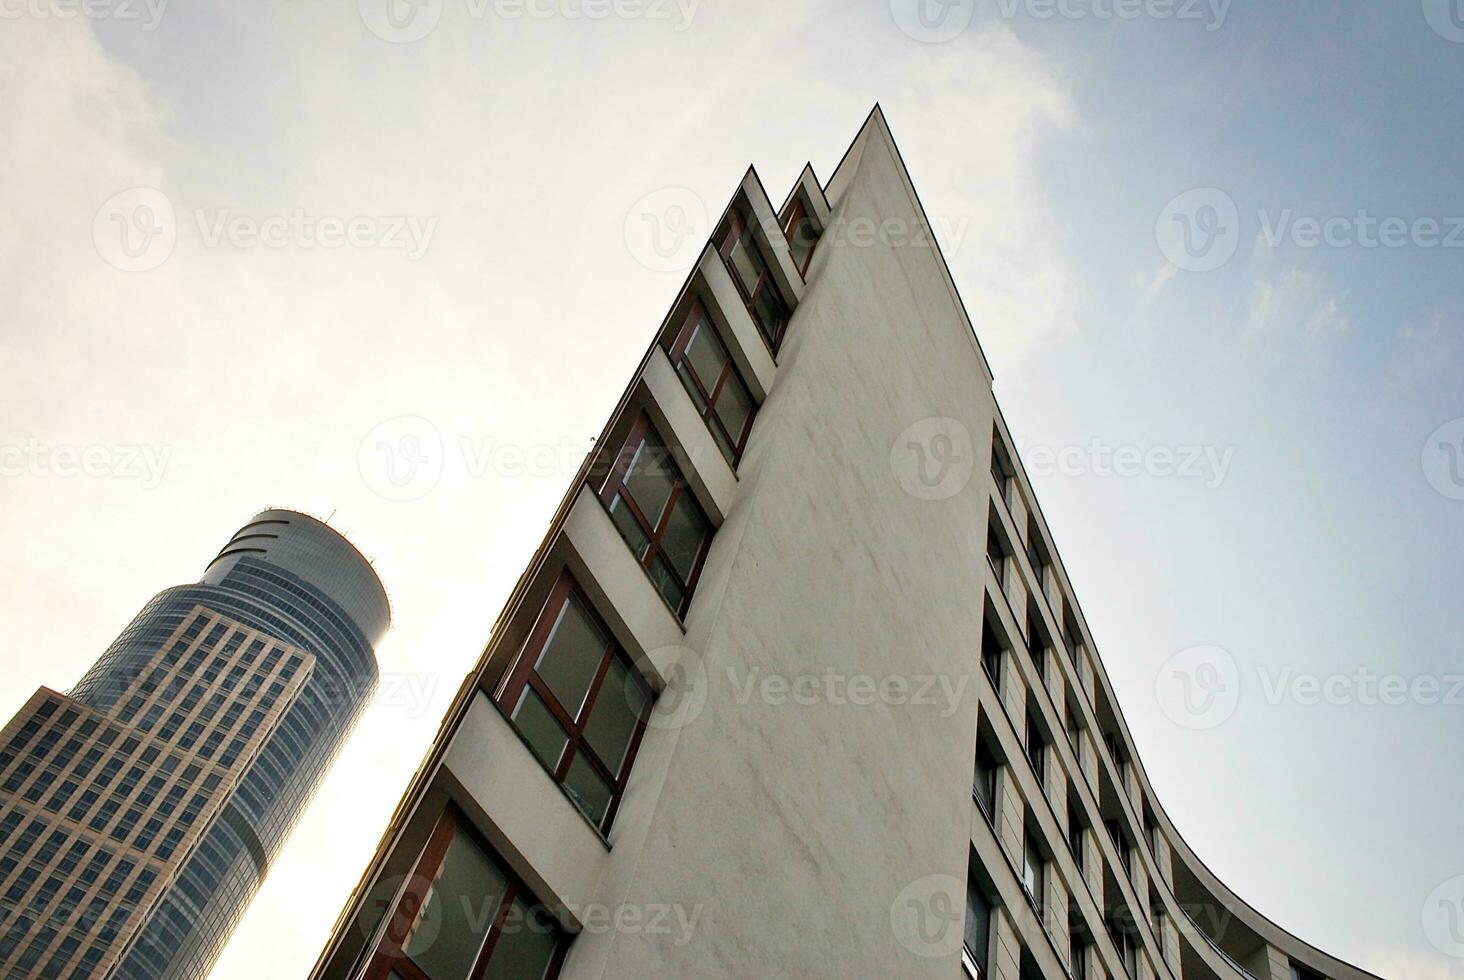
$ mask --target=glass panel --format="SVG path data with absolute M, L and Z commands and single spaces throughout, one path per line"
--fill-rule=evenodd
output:
M 507 883 L 489 857 L 465 834 L 458 831 L 449 846 L 403 949 L 417 967 L 434 980 L 463 980 L 468 977 L 495 916 Z
M 683 490 L 671 512 L 661 542 L 662 552 L 666 559 L 679 574 L 683 582 L 690 582 L 691 575 L 703 544 L 711 532 L 711 525 L 689 492 Z
M 496 942 L 484 976 L 484 980 L 542 980 L 551 964 L 557 944 L 557 937 L 552 924 L 542 912 L 532 911 L 516 897 L 511 904 L 501 933 Z
M 675 468 L 665 449 L 650 443 L 647 439 L 638 449 L 626 475 L 625 484 L 632 498 L 638 506 L 642 514 L 654 527 L 658 524 L 675 482 Z
M 612 520 L 638 561 L 643 559 L 651 541 L 624 501 L 621 495 L 617 494 L 611 502 L 609 509 Z
M 757 252 L 750 229 L 745 231 L 731 252 L 731 265 L 748 295 L 753 295 L 761 276 L 764 266 L 761 255 Z
M 728 379 L 717 401 L 715 410 L 729 437 L 734 440 L 739 439 L 753 410 L 753 403 L 750 395 L 737 377 L 733 374 Z
M 618 776 L 635 729 L 648 701 L 644 686 L 618 657 L 613 659 L 585 729 L 585 737 L 599 758 Z
M 531 687 L 526 687 L 513 714 L 513 720 L 520 733 L 539 757 L 551 771 L 556 770 L 568 739 L 563 729 L 539 696 Z
M 991 908 L 986 896 L 974 882 L 967 882 L 968 901 L 965 925 L 964 944 L 979 971 L 984 971 L 988 955 Z
M 805 269 L 807 261 L 813 250 L 817 240 L 817 234 L 810 218 L 802 216 L 795 226 L 790 241 L 790 252 L 797 267 L 801 270 Z
M 593 678 L 597 674 L 609 644 L 608 639 L 582 607 L 579 600 L 571 595 L 560 612 L 559 618 L 535 666 L 535 670 L 569 713 L 577 718 Z
M 679 612 L 681 608 L 685 593 L 670 567 L 659 555 L 653 561 L 650 567 L 651 576 L 657 587 L 670 605 Z
M 776 340 L 780 329 L 787 316 L 782 303 L 770 285 L 757 298 L 753 312 L 761 331 L 770 343 Z
M 676 369 L 687 391 L 700 413 L 705 413 L 707 405 L 692 379 L 692 374 L 685 359 L 677 364 Z
M 736 459 L 736 448 L 731 443 L 723 434 L 721 428 L 715 425 L 710 425 L 709 429 L 714 440 L 729 464 L 733 464 Z
M 703 317 L 694 330 L 693 336 L 687 347 L 686 358 L 709 393 L 716 384 L 728 360 L 728 354 L 708 321 Z
M 612 789 L 599 774 L 583 753 L 578 753 L 571 764 L 563 785 L 582 810 L 598 827 L 606 814 L 613 793 Z

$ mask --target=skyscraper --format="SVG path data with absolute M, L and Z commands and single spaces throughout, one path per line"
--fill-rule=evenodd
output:
M 67 696 L 41 688 L 0 735 L 0 969 L 7 978 L 198 978 L 206 975 L 376 685 L 378 674 L 374 649 L 391 622 L 387 597 L 371 565 L 342 536 L 313 518 L 291 511 L 267 509 L 241 528 L 208 566 L 198 584 L 169 588 L 151 600 Z
M 826 185 L 807 167 L 779 208 L 752 171 L 740 184 L 495 626 L 482 656 L 400 804 L 312 974 L 318 980 L 622 980 L 753 977 L 1050 980 L 1362 980 L 1370 975 L 1296 938 L 1246 904 L 1204 865 L 1169 819 L 1152 785 L 994 394 L 989 367 L 893 137 L 876 109 Z M 1203 714 L 1225 689 L 1201 683 L 1190 709 Z M 1234 786 L 1235 806 L 1265 805 Z

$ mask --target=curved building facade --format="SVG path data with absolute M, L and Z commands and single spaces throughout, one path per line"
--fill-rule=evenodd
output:
M 146 886 L 123 893 L 128 914 L 89 965 L 93 975 L 133 979 L 200 978 L 207 974 L 379 680 L 374 648 L 391 622 L 387 596 L 372 567 L 344 537 L 316 519 L 290 511 L 269 509 L 240 529 L 208 567 L 198 584 L 169 588 L 151 600 L 62 702 L 60 718 L 72 714 L 118 732 L 99 758 L 122 782 L 96 787 L 90 768 L 79 780 L 67 778 L 69 763 L 61 758 L 46 765 L 99 811 L 80 811 L 72 824 L 92 854 L 106 847 L 130 867 L 151 875 Z M 104 754 L 131 743 L 133 751 L 113 764 Z M 29 966 L 48 971 L 47 948 Z M 83 967 L 90 948 L 74 948 L 72 952 Z M 63 924 L 66 915 L 52 915 L 39 921 Z M 52 944 L 70 943 L 61 927 Z M 75 931 L 76 938 L 97 933 L 95 928 Z M 64 801 L 55 812 L 68 817 Z M 32 802 L 50 804 L 41 793 Z
M 1190 850 L 1160 805 L 992 389 L 992 374 L 883 115 L 876 109 L 826 185 L 807 168 L 780 207 L 748 172 L 514 591 L 316 965 L 315 980 L 641 980 L 648 977 L 895 977 L 908 980 L 1366 980 L 1372 976 L 1292 935 L 1237 898 Z M 1235 805 L 1266 805 L 1234 786 Z

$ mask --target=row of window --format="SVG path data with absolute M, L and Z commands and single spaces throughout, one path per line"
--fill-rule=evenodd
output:
M 585 817 L 604 834 L 613 822 L 654 702 L 654 691 L 567 570 L 555 583 L 518 656 L 494 696 L 526 744 Z M 446 810 L 419 858 L 413 875 L 389 914 L 385 935 L 367 970 L 366 980 L 544 980 L 556 974 L 563 954 L 563 938 L 555 923 L 454 809 Z M 632 554 L 678 618 L 685 618 L 715 531 L 666 441 L 644 411 L 632 420 L 597 493 Z M 757 403 L 705 304 L 694 301 L 666 345 L 666 354 L 720 451 L 734 470 L 742 457 L 757 413 Z M 791 315 L 743 205 L 734 207 L 713 242 L 767 348 L 776 357 Z M 810 209 L 800 196 L 782 225 L 796 269 L 805 274 L 819 234 Z
M 1039 679 L 1046 683 L 1046 651 L 1059 646 L 1047 629 L 1034 592 L 1041 591 L 1045 599 L 1060 605 L 1061 641 L 1080 677 L 1085 647 L 1072 605 L 1064 594 L 1055 599 L 1048 593 L 1049 583 L 1056 581 L 1052 553 L 1044 539 L 1032 508 L 1026 508 L 1025 556 L 1038 588 L 1028 593 L 1026 606 L 1018 620 L 1024 647 L 1028 651 Z M 984 737 L 978 739 L 972 795 L 988 821 L 995 825 L 996 789 L 1000 763 Z M 1029 827 L 1025 829 L 1021 883 L 1031 905 L 1041 913 L 1047 862 L 1040 833 Z M 1046 792 L 1046 760 L 1050 743 L 1036 699 L 1029 696 L 1022 738 L 1024 752 L 1042 790 Z M 988 608 L 983 627 L 981 663 L 1000 697 L 1003 659 L 1013 647 L 1001 639 L 998 617 Z M 994 432 L 991 470 L 998 493 L 1006 507 L 1013 507 L 1013 497 L 1018 493 L 1015 464 L 999 432 Z M 1083 868 L 1083 830 L 1087 829 L 1081 801 L 1070 782 L 1068 786 L 1066 842 L 1082 874 Z M 995 510 L 989 518 L 987 554 L 1005 594 L 1004 562 L 1013 559 L 1014 549 L 1006 538 Z M 1132 763 L 1116 730 L 1107 730 L 1099 740 L 1111 759 L 1119 779 L 1115 794 L 1126 794 Z M 1117 816 L 1101 821 L 1124 863 L 1126 875 L 1133 880 L 1136 842 Z M 1129 915 L 1129 928 L 1115 928 L 1111 922 L 1109 931 L 1131 976 L 1137 976 L 1135 932 Z M 1080 755 L 1081 712 L 1069 697 L 1063 700 L 1061 722 L 1075 755 Z M 1139 801 L 1145 841 L 1157 856 L 1164 841 L 1148 799 Z M 1165 912 L 1160 896 L 1151 881 L 1148 898 L 1149 918 L 1157 929 Z M 1326 980 L 1305 966 L 1291 964 L 1292 980 Z M 1073 950 L 1074 976 L 1083 977 L 1077 946 Z M 1101 803 L 1105 810 L 1124 814 L 1122 802 Z M 1230 956 L 1206 935 L 1207 940 L 1229 960 Z M 1102 699 L 1102 691 L 1092 690 L 1090 696 Z M 968 970 L 972 970 L 972 954 L 967 951 Z

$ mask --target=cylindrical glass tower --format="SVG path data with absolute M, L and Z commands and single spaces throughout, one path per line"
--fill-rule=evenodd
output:
M 70 696 L 82 703 L 110 713 L 144 667 L 196 606 L 202 606 L 314 655 L 315 667 L 297 700 L 287 709 L 213 822 L 148 917 L 114 974 L 132 980 L 190 980 L 206 976 L 371 694 L 379 678 L 374 649 L 391 622 L 387 596 L 371 565 L 345 538 L 321 522 L 296 512 L 268 509 L 241 528 L 208 567 L 199 584 L 170 588 L 153 599 L 82 679 Z

